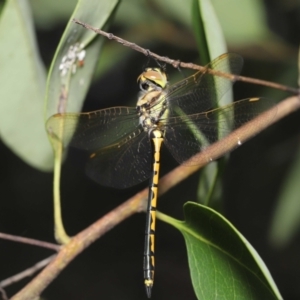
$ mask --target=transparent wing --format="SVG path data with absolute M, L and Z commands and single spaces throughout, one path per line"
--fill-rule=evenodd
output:
M 261 98 L 250 98 L 235 102 L 229 105 L 205 112 L 188 115 L 185 115 L 169 118 L 165 127 L 165 137 L 164 141 L 166 146 L 174 157 L 179 163 L 183 163 L 196 154 L 206 149 L 210 145 L 219 140 L 218 134 L 221 130 L 221 136 L 224 137 L 237 128 L 251 120 L 276 104 L 273 100 Z M 268 114 L 265 118 L 273 118 L 275 114 Z M 228 122 L 232 122 L 232 128 L 228 127 Z M 197 164 L 197 160 L 195 160 L 189 164 Z
M 47 123 L 47 128 L 53 138 L 65 146 L 70 142 L 71 146 L 87 150 L 91 153 L 89 162 L 87 167 L 88 173 L 92 178 L 103 185 L 119 188 L 125 188 L 146 180 L 150 176 L 151 156 L 151 145 L 147 134 L 139 123 L 139 118 L 135 108 L 123 107 L 116 107 L 88 113 L 76 114 L 59 114 L 50 118 Z M 231 87 L 232 83 L 229 79 L 205 72 L 199 72 L 172 86 L 160 97 L 159 101 L 154 101 L 150 111 L 154 112 L 162 109 L 162 103 L 166 102 L 167 110 L 164 119 L 160 120 L 158 127 L 165 131 L 165 144 L 177 161 L 181 164 L 199 152 L 204 150 L 211 144 L 228 134 L 233 130 L 255 117 L 263 111 L 274 105 L 274 102 L 266 99 L 245 99 L 223 107 L 215 108 L 219 100 Z M 242 65 L 242 58 L 234 54 L 225 54 L 212 61 L 206 68 L 228 73 L 239 73 Z
M 206 72 L 199 71 L 193 75 L 171 86 L 164 97 L 167 102 L 170 117 L 179 115 L 178 113 L 187 115 L 205 111 L 216 108 L 221 98 L 232 86 L 233 82 L 229 79 L 221 76 L 210 74 Z M 228 53 L 220 56 L 215 59 L 206 66 L 206 69 L 213 69 L 213 70 L 225 73 L 239 74 L 243 64 L 243 60 L 241 56 L 233 53 Z
M 76 113 L 57 114 L 49 118 L 46 125 L 48 132 L 57 140 L 66 146 L 70 143 L 71 146 L 89 151 L 93 151 L 107 146 L 111 144 L 115 144 L 134 133 L 139 126 L 139 119 L 135 108 L 127 107 L 113 107 L 111 108 L 105 109 L 87 113 L 74 114 Z
M 114 107 L 87 113 L 75 114 L 57 114 L 51 117 L 47 122 L 47 129 L 53 139 L 65 146 L 69 145 L 77 148 L 87 150 L 90 154 L 90 159 L 87 165 L 87 172 L 90 177 L 102 185 L 118 188 L 125 188 L 146 180 L 150 176 L 151 158 L 151 147 L 147 135 L 144 131 L 139 123 L 139 119 L 135 108 L 127 107 Z
M 87 174 L 94 180 L 102 185 L 109 186 L 116 188 L 126 188 L 142 182 L 149 178 L 151 173 L 151 162 L 152 158 L 150 141 L 146 132 L 142 131 L 139 134 L 132 138 L 123 140 L 118 143 L 118 148 L 115 144 L 101 149 L 91 154 L 87 166 Z

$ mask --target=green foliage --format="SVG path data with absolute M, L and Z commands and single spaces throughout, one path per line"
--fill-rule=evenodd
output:
M 299 199 L 300 191 L 300 185 L 298 184 L 300 173 L 300 154 L 299 149 L 287 175 L 284 183 L 280 193 L 273 217 L 272 223 L 270 227 L 270 239 L 273 245 L 279 248 L 283 248 L 292 242 L 293 238 L 299 231 L 300 223 L 299 219 L 300 211 L 300 203 Z M 295 75 L 294 69 L 289 68 L 284 75 L 285 79 L 290 77 L 292 73 L 293 79 Z M 300 48 L 298 54 L 298 86 L 300 86 Z
M 36 168 L 44 170 L 49 170 L 52 165 L 52 151 L 47 138 L 44 127 L 43 113 L 43 101 L 45 90 L 46 75 L 43 64 L 40 58 L 36 43 L 32 18 L 29 5 L 27 0 L 8 0 L 5 5 L 2 12 L 0 22 L 0 31 L 1 49 L 0 56 L 1 64 L 0 79 L 1 83 L 0 96 L 0 130 L 1 138 L 9 147 L 14 152 L 29 164 Z
M 290 243 L 294 235 L 298 232 L 300 224 L 300 218 L 299 220 L 300 210 L 299 199 L 300 189 L 298 184 L 300 173 L 300 158 L 298 154 L 292 166 L 281 191 L 276 209 L 273 217 L 273 221 L 271 227 L 270 238 L 273 244 L 279 247 L 283 247 Z
M 254 42 L 263 47 L 272 42 L 274 50 L 279 40 L 267 29 L 264 8 L 259 0 L 244 0 L 242 6 L 238 0 L 223 1 L 213 0 L 198 0 L 180 1 L 175 4 L 173 0 L 163 1 L 153 1 L 154 10 L 149 9 L 147 1 L 123 1 L 119 6 L 119 1 L 82 0 L 78 1 L 71 0 L 62 2 L 43 0 L 8 0 L 3 7 L 0 20 L 1 61 L 0 76 L 0 134 L 3 141 L 16 155 L 35 168 L 45 171 L 51 169 L 53 162 L 53 154 L 45 130 L 45 119 L 58 112 L 76 112 L 80 111 L 100 56 L 100 67 L 97 73 L 102 74 L 116 63 L 129 56 L 131 50 L 125 49 L 115 43 L 108 44 L 103 50 L 103 40 L 95 34 L 71 22 L 74 17 L 99 28 L 107 28 L 112 21 L 123 29 L 124 36 L 130 39 L 133 35 L 137 43 L 150 46 L 157 45 L 161 40 L 184 50 L 198 48 L 201 58 L 205 63 L 227 50 L 226 41 L 237 47 L 247 47 Z M 189 203 L 184 206 L 186 221 L 181 222 L 161 214 L 160 218 L 181 231 L 185 239 L 193 287 L 198 299 L 281 299 L 280 294 L 267 268 L 255 250 L 236 228 L 217 212 L 204 206 Z M 282 192 L 272 228 L 272 238 L 278 244 L 283 245 L 290 241 L 299 227 L 300 200 L 298 202 L 299 188 L 298 182 L 300 166 L 299 158 L 287 178 Z M 34 29 L 34 23 L 43 28 L 49 28 L 63 22 L 67 24 L 58 46 L 47 75 L 39 54 Z M 207 204 L 212 199 L 220 199 L 222 192 L 220 180 L 222 165 L 214 162 L 202 172 L 198 194 L 201 202 Z M 84 67 L 79 66 L 77 58 L 63 77 L 58 69 L 71 46 L 79 44 L 79 51 L 85 50 Z M 185 39 L 192 27 L 196 43 Z M 180 30 L 171 24 L 180 24 L 183 34 L 177 36 L 173 33 Z M 222 104 L 230 102 L 233 96 L 229 93 Z M 158 11 L 169 19 L 158 16 Z M 34 20 L 31 14 L 31 6 L 33 10 Z M 131 29 L 138 24 L 138 29 Z
M 194 0 L 192 8 L 192 18 L 194 31 L 202 63 L 206 64 L 214 58 L 228 51 L 222 29 L 214 9 L 210 0 Z M 209 205 L 211 202 L 215 203 L 219 198 L 222 188 L 220 182 L 222 173 L 221 168 L 222 161 L 214 162 L 204 168 L 201 172 L 198 190 L 198 201 L 203 204 Z M 233 99 L 232 91 L 230 89 L 223 98 L 219 97 L 219 106 L 231 103 Z M 226 125 L 230 127 L 230 124 Z M 228 70 L 229 74 L 230 70 Z
M 211 1 L 218 16 L 219 21 L 223 29 L 227 42 L 236 45 L 249 45 L 253 43 L 261 42 L 265 39 L 271 38 L 272 35 L 267 26 L 265 9 L 262 2 L 258 0 L 247 0 L 243 1 L 243 5 L 241 5 L 239 0 L 222 1 L 212 0 Z
M 119 1 L 106 1 L 90 0 L 88 1 L 78 1 L 77 5 L 70 19 L 58 46 L 57 50 L 51 65 L 48 77 L 47 88 L 45 102 L 45 119 L 47 119 L 52 115 L 59 112 L 65 112 L 69 111 L 76 112 L 80 111 L 87 91 L 90 85 L 93 73 L 98 60 L 103 40 L 95 33 L 75 24 L 72 19 L 87 20 L 97 28 L 102 28 L 106 26 L 115 9 Z M 78 46 L 77 55 L 82 51 L 86 52 L 83 60 L 84 68 L 78 65 L 78 59 L 73 62 L 71 67 L 66 67 L 64 75 L 58 73 L 63 60 L 70 52 L 72 48 Z M 91 16 L 90 12 L 92 9 L 94 13 Z
M 202 63 L 207 63 L 216 57 L 222 54 L 227 52 L 227 48 L 223 32 L 216 14 L 214 9 L 210 0 L 193 0 L 193 25 L 195 33 L 195 37 L 197 41 L 199 52 L 201 55 Z M 225 102 L 223 104 L 227 103 Z
M 190 270 L 194 289 L 198 299 L 280 299 L 282 298 L 267 268 L 255 250 L 250 244 L 234 226 L 220 214 L 208 207 L 189 202 L 184 205 L 185 221 L 183 222 L 176 220 L 165 215 L 159 214 L 159 218 L 172 225 L 182 233 L 186 243 Z

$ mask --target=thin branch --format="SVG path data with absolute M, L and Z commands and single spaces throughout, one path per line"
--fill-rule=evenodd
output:
M 140 208 L 143 204 L 147 194 L 147 190 L 145 190 L 128 200 L 96 222 L 72 238 L 68 244 L 62 246 L 61 250 L 53 261 L 32 280 L 31 282 L 15 295 L 10 300 L 29 300 L 39 296 L 41 293 L 58 275 L 72 260 L 92 243 L 111 229 L 135 213 L 142 210 Z
M 0 291 L 2 298 L 2 300 L 8 300 L 7 294 L 6 293 L 4 289 L 0 287 Z
M 300 94 L 300 89 L 295 88 L 291 87 L 268 81 L 247 77 L 228 73 L 222 72 L 215 70 L 191 63 L 187 63 L 177 60 L 171 59 L 167 57 L 156 54 L 147 49 L 143 48 L 136 44 L 125 40 L 112 34 L 96 28 L 88 24 L 76 19 L 73 19 L 74 22 L 90 30 L 111 40 L 113 40 L 121 44 L 126 47 L 128 47 L 145 55 L 146 56 L 150 56 L 155 59 L 171 65 L 176 68 L 180 67 L 183 68 L 187 68 L 201 71 L 209 73 L 215 75 L 227 78 L 232 81 L 240 81 L 249 83 L 259 85 L 265 86 L 290 92 L 294 94 Z
M 240 127 L 224 138 L 208 147 L 205 151 L 201 152 L 190 159 L 186 164 L 190 166 L 181 165 L 174 169 L 165 176 L 160 179 L 159 186 L 159 194 L 164 194 L 171 188 L 197 171 L 208 163 L 220 157 L 233 150 L 246 141 L 268 127 L 300 108 L 300 97 L 296 96 L 292 96 L 282 101 L 275 106 L 261 114 L 257 117 Z M 197 161 L 197 165 L 192 162 Z
M 62 246 L 51 243 L 24 237 L 12 235 L 0 232 L 0 239 L 4 239 L 12 241 L 36 246 L 50 249 L 58 252 L 61 248 L 61 247 Z
M 122 221 L 137 212 L 140 212 L 145 210 L 148 191 L 147 187 L 96 222 L 72 238 L 70 242 L 62 247 L 61 250 L 53 261 L 24 288 L 11 298 L 11 300 L 29 300 L 40 295 L 41 293 L 58 275 L 74 258 L 92 243 Z M 177 184 L 198 170 L 212 160 L 218 158 L 237 147 L 238 142 L 243 142 L 267 127 L 300 108 L 300 99 L 295 96 L 286 99 L 274 107 L 239 128 L 223 139 L 207 148 L 206 150 L 193 157 L 197 162 L 197 166 L 188 167 L 181 165 L 176 168 L 166 175 L 161 178 L 159 185 L 159 194 L 162 195 Z
M 0 287 L 1 289 L 12 284 L 21 280 L 27 277 L 29 277 L 31 276 L 38 271 L 43 268 L 47 265 L 55 258 L 57 254 L 55 254 L 37 263 L 31 267 L 27 269 L 0 282 Z

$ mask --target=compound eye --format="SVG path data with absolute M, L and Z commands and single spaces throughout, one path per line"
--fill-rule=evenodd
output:
M 149 84 L 146 82 L 140 82 L 140 89 L 143 91 L 149 91 Z

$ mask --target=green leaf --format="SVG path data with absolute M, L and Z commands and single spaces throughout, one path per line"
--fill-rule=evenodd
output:
M 55 26 L 59 23 L 65 23 L 70 17 L 75 6 L 76 6 L 77 0 L 52 1 L 46 0 L 29 0 L 32 8 L 35 24 L 40 28 L 44 27 L 48 29 Z
M 165 221 L 180 230 L 184 237 L 186 243 L 190 270 L 193 286 L 198 299 L 272 299 L 282 299 L 280 294 L 267 268 L 255 250 L 245 238 L 237 230 L 232 224 L 221 215 L 215 211 L 205 206 L 189 202 L 184 207 L 186 221 L 182 222 L 160 213 L 158 215 L 159 219 Z
M 92 75 L 97 64 L 96 63 L 99 58 L 101 48 L 103 41 L 97 34 L 78 25 L 71 21 L 75 18 L 88 23 L 97 28 L 102 28 L 106 26 L 113 13 L 119 1 L 117 0 L 112 1 L 86 0 L 79 1 L 66 28 L 58 47 L 49 72 L 47 83 L 47 88 L 45 100 L 45 119 L 56 113 L 73 112 L 80 111 L 87 91 L 90 85 L 92 79 Z M 75 56 L 73 61 L 66 57 Z M 79 56 L 83 55 L 82 63 Z M 59 69 L 63 66 L 63 70 Z
M 227 52 L 227 48 L 225 39 L 218 18 L 212 5 L 210 0 L 194 0 L 193 5 L 193 26 L 199 50 L 200 57 L 202 62 L 206 64 L 213 59 Z M 230 104 L 232 101 L 232 92 L 229 92 L 222 98 L 219 104 L 224 105 Z M 230 73 L 230 68 L 228 68 L 228 72 Z
M 300 223 L 299 214 L 300 216 L 300 203 L 299 199 L 300 189 L 299 183 L 300 169 L 300 151 L 297 157 L 294 162 L 282 188 L 275 211 L 272 222 L 270 234 L 270 238 L 273 244 L 278 247 L 282 247 L 286 245 L 293 237 L 297 233 L 299 229 Z
M 223 33 L 223 32 L 214 9 L 210 0 L 194 0 L 193 3 L 192 13 L 193 19 L 193 26 L 201 60 L 204 65 L 211 60 L 228 51 Z M 220 195 L 219 191 L 221 190 L 220 177 L 220 167 L 218 162 L 205 167 L 201 172 L 201 179 L 199 183 L 198 191 L 199 201 L 208 205 L 211 202 L 212 198 L 216 199 L 216 195 Z M 219 101 L 219 106 L 230 104 L 233 98 L 232 92 L 230 89 Z M 218 192 L 214 191 L 215 187 L 218 187 Z M 230 69 L 227 70 L 230 74 Z
M 200 173 L 200 177 L 197 195 L 198 202 L 204 205 L 216 207 L 216 204 L 220 201 L 222 188 L 221 184 L 220 175 L 222 174 L 221 161 L 220 160 L 209 163 Z
M 191 6 L 192 0 L 181 1 L 167 0 L 162 1 L 160 0 L 153 0 L 153 3 L 154 1 L 156 7 L 159 7 L 159 11 L 161 11 L 170 18 L 174 19 L 178 22 L 187 26 L 187 27 L 191 27 Z
M 78 2 L 76 7 L 68 23 L 57 49 L 49 71 L 45 99 L 45 118 L 46 120 L 53 115 L 58 113 L 77 112 L 81 110 L 86 94 L 91 82 L 93 73 L 96 68 L 104 38 L 102 38 L 94 32 L 74 23 L 73 18 L 83 21 L 89 20 L 95 27 L 102 28 L 107 24 L 115 9 L 119 1 L 82 0 Z M 48 122 L 46 127 L 50 141 L 54 150 L 55 171 L 55 182 L 59 183 L 60 163 L 62 160 L 63 151 L 61 142 L 52 136 L 52 129 Z M 62 138 L 64 123 L 58 124 L 61 128 L 60 138 Z M 58 196 L 58 185 L 56 191 Z
M 73 14 L 68 24 L 62 37 L 52 62 L 48 78 L 46 95 L 45 100 L 45 117 L 46 119 L 57 113 L 76 112 L 80 111 L 87 91 L 91 82 L 96 63 L 99 57 L 103 39 L 94 32 L 74 23 L 73 18 L 86 22 L 95 27 L 102 28 L 107 25 L 115 10 L 119 2 L 118 0 L 111 1 L 87 0 L 78 1 L 78 2 Z M 60 195 L 60 182 L 61 164 L 63 156 L 63 146 L 61 142 L 63 138 L 64 127 L 64 123 L 63 119 L 58 125 L 60 129 L 58 133 L 59 139 L 53 134 L 53 130 L 50 119 L 46 125 L 49 138 L 54 150 L 54 204 L 55 236 L 57 241 L 61 243 L 67 243 L 69 238 L 64 229 L 61 212 Z
M 210 0 L 194 0 L 193 11 L 193 25 L 195 33 L 200 32 L 201 34 L 200 36 L 196 35 L 196 38 L 200 52 L 200 56 L 204 55 L 205 63 L 207 63 L 211 60 L 226 52 L 227 52 L 227 48 L 226 43 L 220 23 L 213 7 Z M 206 49 L 203 48 L 203 44 L 205 45 Z
M 239 0 L 226 0 L 228 1 L 211 0 L 213 4 L 221 25 L 225 33 L 226 39 L 229 44 L 235 44 L 235 46 L 242 45 L 247 45 L 264 41 L 271 36 L 266 20 L 266 14 L 263 2 L 259 0 L 243 0 L 243 3 Z
M 298 231 L 300 226 L 300 221 L 299 217 L 300 213 L 300 203 L 299 199 L 300 189 L 299 183 L 300 169 L 300 153 L 298 149 L 298 154 L 293 163 L 287 176 L 283 186 L 279 197 L 278 202 L 273 218 L 270 231 L 270 239 L 273 244 L 278 247 L 283 247 L 287 245 Z M 298 58 L 298 86 L 300 86 L 300 49 L 299 47 Z M 288 72 L 284 73 L 285 77 L 287 77 Z M 296 76 L 293 74 L 293 78 Z M 289 72 L 290 74 L 290 67 Z
M 8 0 L 5 5 L 2 12 L 0 22 L 0 38 L 1 44 L 0 59 L 1 63 L 0 74 L 1 89 L 0 90 L 0 134 L 3 141 L 13 152 L 33 167 L 43 170 L 49 170 L 52 166 L 52 151 L 48 141 L 44 126 L 43 113 L 43 102 L 46 78 L 44 68 L 39 55 L 36 43 L 30 8 L 27 0 Z

